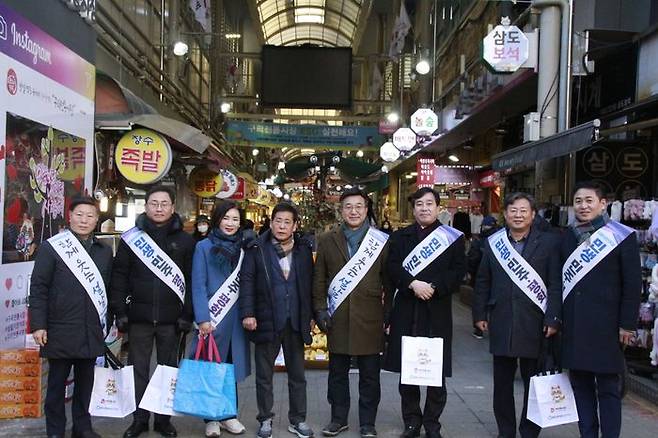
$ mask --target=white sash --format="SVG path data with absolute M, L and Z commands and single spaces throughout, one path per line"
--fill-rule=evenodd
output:
M 339 306 L 357 286 L 365 276 L 379 256 L 385 245 L 389 236 L 373 227 L 370 227 L 357 251 L 336 275 L 331 282 L 328 291 L 328 313 L 331 316 Z
M 72 273 L 83 287 L 96 308 L 104 336 L 107 332 L 106 318 L 108 305 L 105 285 L 98 268 L 89 254 L 84 248 L 79 240 L 75 237 L 71 231 L 65 230 L 47 240 Z
M 413 276 L 415 276 L 422 271 L 445 251 L 454 242 L 464 234 L 460 230 L 444 225 L 438 227 L 434 230 L 410 252 L 403 262 L 403 266 L 406 271 Z
M 545 313 L 547 305 L 547 289 L 544 282 L 541 277 L 522 255 L 518 253 L 509 240 L 506 229 L 502 228 L 488 238 L 490 247 L 496 259 L 505 272 L 518 288 L 519 287 L 526 296 Z
M 148 234 L 134 226 L 133 228 L 123 233 L 121 237 L 127 244 L 128 246 L 149 269 L 174 292 L 179 299 L 184 303 L 185 287 L 185 278 L 181 270 L 171 259 L 162 248 L 159 247 Z
M 589 239 L 583 242 L 573 251 L 564 264 L 562 269 L 563 291 L 563 302 L 579 281 L 583 278 L 619 244 L 630 235 L 634 233 L 633 229 L 626 226 L 615 221 L 611 221 L 591 235 Z
M 240 271 L 245 251 L 241 250 L 239 260 L 237 266 L 229 276 L 212 296 L 208 303 L 212 326 L 217 327 L 237 301 L 239 296 Z

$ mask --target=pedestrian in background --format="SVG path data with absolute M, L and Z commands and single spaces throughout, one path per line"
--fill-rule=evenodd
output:
M 530 378 L 538 372 L 538 360 L 544 344 L 543 339 L 554 335 L 560 327 L 561 287 L 557 235 L 537 229 L 532 225 L 536 212 L 534 197 L 518 191 L 507 196 L 504 201 L 505 228 L 499 230 L 482 243 L 482 257 L 475 284 L 473 307 L 473 321 L 477 328 L 490 333 L 490 351 L 493 355 L 493 376 L 494 384 L 493 407 L 500 438 L 515 438 L 517 423 L 515 412 L 514 383 L 517 367 L 519 367 L 524 386 L 524 400 L 518 429 L 522 438 L 533 438 L 539 435 L 541 428 L 526 418 Z M 539 290 L 527 290 L 530 283 L 542 286 Z M 519 272 L 525 272 L 525 277 L 519 277 Z
M 192 342 L 191 352 L 195 351 L 200 338 L 212 335 L 217 345 L 222 362 L 234 365 L 236 384 L 251 374 L 250 352 L 247 338 L 241 324 L 237 302 L 229 303 L 230 307 L 224 308 L 221 313 L 222 318 L 216 326 L 211 319 L 209 301 L 239 267 L 241 251 L 256 234 L 252 232 L 248 233 L 241 231 L 241 214 L 235 202 L 224 201 L 214 208 L 210 222 L 210 231 L 207 238 L 197 244 L 194 253 L 192 272 L 192 297 L 195 320 L 198 326 L 198 331 Z M 204 434 L 208 437 L 219 437 L 222 428 L 233 434 L 241 434 L 245 432 L 245 426 L 234 416 L 220 421 L 205 419 L 206 426 Z
M 401 372 L 402 336 L 443 337 L 443 383 L 442 387 L 428 386 L 424 408 L 420 407 L 421 392 L 419 386 L 399 383 L 399 389 L 404 429 L 400 438 L 414 438 L 419 436 L 421 427 L 425 429 L 427 438 L 441 438 L 440 418 L 447 401 L 445 377 L 450 377 L 452 372 L 452 294 L 457 290 L 466 270 L 464 234 L 438 221 L 440 197 L 438 192 L 430 188 L 421 188 L 410 197 L 415 223 L 393 233 L 390 240 L 387 265 L 392 284 L 397 290 L 390 318 L 390 338 L 384 368 L 396 372 Z M 437 234 L 450 244 L 434 248 L 432 254 L 428 253 L 426 238 L 433 239 Z M 405 262 L 415 256 L 429 260 L 415 269 L 405 268 Z
M 48 359 L 49 367 L 47 389 L 44 408 L 46 419 L 46 432 L 49 437 L 64 438 L 66 425 L 65 402 L 65 385 L 72 366 L 75 374 L 75 385 L 71 410 L 73 423 L 72 437 L 95 438 L 101 436 L 93 431 L 90 416 L 88 412 L 93 385 L 96 358 L 104 353 L 104 332 L 109 326 L 106 289 L 109 284 L 112 262 L 112 249 L 98 241 L 93 235 L 99 218 L 99 212 L 93 199 L 89 197 L 79 197 L 72 200 L 69 207 L 69 231 L 64 231 L 45 242 L 38 250 L 30 282 L 29 309 L 30 328 L 35 342 L 40 346 L 40 356 Z M 96 294 L 80 272 L 64 261 L 69 258 L 76 266 L 79 260 L 97 271 L 101 277 L 97 279 L 102 295 Z
M 302 438 L 313 437 L 313 431 L 306 422 L 307 404 L 306 382 L 304 368 L 304 344 L 311 344 L 312 314 L 312 278 L 313 266 L 312 243 L 302 237 L 295 235 L 299 218 L 297 209 L 289 203 L 279 203 L 273 210 L 270 230 L 261 235 L 255 245 L 247 251 L 241 275 L 240 298 L 240 310 L 242 323 L 255 345 L 256 384 L 259 430 L 257 434 L 258 438 L 270 438 L 272 434 L 273 404 L 273 376 L 276 357 L 282 347 L 288 380 L 289 405 L 288 418 L 289 422 L 288 431 Z
M 381 395 L 380 382 L 380 354 L 383 349 L 384 335 L 383 331 L 385 308 L 391 297 L 387 292 L 386 261 L 388 235 L 372 227 L 368 210 L 369 198 L 365 193 L 355 187 L 344 191 L 340 198 L 342 224 L 321 235 L 318 240 L 317 257 L 313 279 L 313 304 L 317 322 L 321 330 L 327 333 L 329 355 L 328 400 L 331 405 L 331 421 L 321 430 L 325 436 L 335 436 L 348 428 L 348 417 L 350 405 L 349 374 L 351 357 L 356 357 L 359 370 L 359 410 L 360 432 L 362 438 L 372 438 L 377 436 L 375 422 Z M 353 277 L 348 275 L 349 270 L 355 273 Z
M 569 370 L 579 416 L 579 427 L 582 438 L 598 437 L 600 432 L 604 438 L 619 438 L 621 429 L 621 379 L 625 370 L 625 363 L 622 347 L 629 344 L 634 337 L 637 324 L 642 287 L 641 267 L 638 244 L 634 230 L 610 219 L 606 211 L 607 203 L 600 185 L 587 181 L 576 184 L 573 199 L 575 221 L 564 235 L 560 252 L 563 265 L 562 272 L 564 283 L 562 365 Z

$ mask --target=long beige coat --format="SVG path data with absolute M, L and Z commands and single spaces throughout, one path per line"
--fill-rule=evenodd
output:
M 388 251 L 388 242 L 372 267 L 353 291 L 340 305 L 332 317 L 332 326 L 328 334 L 328 345 L 330 353 L 354 355 L 368 355 L 381 353 L 385 339 L 383 330 L 385 307 L 390 308 L 390 290 L 385 274 L 385 263 Z M 340 227 L 337 227 L 320 235 L 318 241 L 317 256 L 313 279 L 313 304 L 315 312 L 327 309 L 327 292 L 331 281 L 349 260 L 347 241 Z

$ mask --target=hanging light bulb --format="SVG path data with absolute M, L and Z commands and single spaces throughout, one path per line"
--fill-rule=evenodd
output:
M 173 51 L 174 55 L 179 56 L 183 56 L 187 54 L 189 50 L 189 49 L 188 45 L 184 42 L 179 40 L 174 43 L 173 47 Z
M 365 155 L 364 154 L 363 150 L 359 149 L 356 153 L 356 157 L 361 158 Z
M 252 150 L 252 154 L 254 157 L 258 156 L 259 152 L 259 149 L 255 148 Z

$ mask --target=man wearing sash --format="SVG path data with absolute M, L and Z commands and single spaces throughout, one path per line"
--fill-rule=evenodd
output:
M 99 216 L 94 200 L 88 196 L 72 199 L 69 208 L 70 231 L 66 230 L 42 243 L 36 258 L 30 284 L 29 307 L 30 328 L 35 342 L 41 347 L 40 356 L 49 359 L 48 387 L 45 403 L 46 427 L 48 437 L 64 437 L 66 424 L 65 407 L 65 383 L 72 366 L 75 374 L 75 387 L 72 407 L 73 437 L 92 438 L 100 436 L 92 430 L 90 416 L 88 412 L 93 384 L 95 360 L 104 352 L 104 337 L 108 327 L 106 287 L 109 283 L 112 263 L 112 250 L 95 239 L 93 235 Z
M 563 289 L 563 332 L 562 365 L 569 369 L 578 411 L 581 436 L 585 438 L 599 437 L 599 428 L 603 438 L 619 437 L 621 428 L 621 404 L 620 377 L 625 367 L 622 346 L 627 345 L 633 337 L 637 322 L 642 284 L 638 242 L 632 229 L 609 219 L 606 210 L 607 203 L 601 187 L 591 182 L 583 182 L 576 185 L 573 200 L 575 222 L 564 235 L 561 249 Z
M 425 427 L 427 438 L 439 438 L 441 426 L 439 419 L 447 400 L 445 377 L 451 376 L 452 302 L 452 294 L 457 291 L 461 280 L 466 272 L 466 263 L 463 233 L 438 221 L 440 194 L 431 188 L 421 188 L 411 195 L 410 199 L 416 223 L 395 232 L 391 237 L 387 267 L 393 284 L 397 290 L 390 320 L 390 336 L 384 368 L 396 372 L 401 372 L 402 336 L 443 337 L 443 374 L 444 382 L 441 387 L 428 386 L 424 410 L 420 406 L 420 386 L 399 383 L 402 415 L 405 427 L 401 438 L 413 438 L 419 436 L 421 427 Z
M 256 391 L 260 426 L 257 437 L 268 438 L 272 436 L 273 378 L 275 360 L 282 346 L 288 378 L 289 401 L 288 431 L 302 438 L 313 437 L 313 432 L 306 422 L 307 403 L 306 398 L 306 382 L 304 368 L 304 344 L 311 344 L 313 259 L 310 242 L 294 234 L 298 220 L 298 213 L 295 207 L 288 203 L 279 203 L 273 210 L 270 228 L 259 237 L 256 245 L 247 250 L 241 272 L 239 305 L 243 325 L 255 345 Z
M 514 381 L 517 365 L 520 369 L 524 385 L 524 402 L 518 429 L 522 438 L 538 437 L 541 429 L 526 418 L 527 402 L 530 378 L 537 373 L 537 360 L 541 352 L 544 338 L 555 334 L 560 325 L 561 285 L 557 235 L 539 230 L 532 226 L 536 211 L 534 199 L 526 193 L 512 193 L 505 198 L 504 207 L 505 227 L 488 238 L 483 246 L 483 253 L 475 284 L 473 306 L 473 321 L 479 329 L 490 332 L 490 351 L 493 355 L 493 373 L 494 387 L 493 406 L 500 437 L 511 438 L 516 437 L 516 421 L 514 395 Z
M 129 364 L 134 365 L 136 402 L 139 404 L 150 378 L 150 365 L 154 340 L 156 345 L 158 364 L 176 367 L 180 333 L 187 333 L 191 329 L 192 309 L 190 287 L 190 275 L 195 243 L 194 239 L 183 230 L 181 218 L 175 213 L 175 195 L 172 187 L 154 186 L 146 192 L 145 213 L 136 218 L 136 227 L 123 234 L 115 258 L 112 275 L 111 305 L 116 318 L 118 331 L 129 333 Z M 148 430 L 150 413 L 142 409 L 135 411 L 133 423 L 124 433 L 125 438 L 135 437 Z M 163 436 L 174 437 L 177 433 L 168 416 L 155 414 L 154 429 Z
M 362 437 L 371 438 L 376 436 L 375 421 L 380 398 L 380 353 L 383 348 L 384 303 L 390 300 L 390 294 L 386 293 L 385 265 L 388 235 L 372 227 L 368 217 L 369 199 L 365 193 L 355 188 L 345 190 L 339 199 L 343 224 L 319 236 L 317 256 L 313 281 L 313 305 L 319 327 L 327 334 L 329 355 L 328 400 L 331 405 L 331 422 L 321 430 L 325 436 L 335 436 L 348 428 L 348 416 L 350 404 L 349 383 L 350 358 L 355 355 L 359 369 L 359 410 L 360 432 Z

